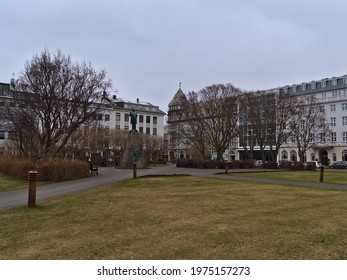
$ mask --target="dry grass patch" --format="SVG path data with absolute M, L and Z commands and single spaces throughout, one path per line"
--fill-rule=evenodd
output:
M 155 177 L 130 180 L 44 203 L 35 209 L 21 208 L 0 213 L 2 226 L 0 237 L 0 259 L 6 259 L 347 259 L 347 192 L 272 185 L 256 184 L 226 180 L 191 177 Z
M 234 175 L 247 177 L 260 178 L 278 179 L 283 180 L 299 181 L 312 182 L 319 182 L 320 176 L 320 170 L 312 171 L 277 171 L 272 172 L 262 172 L 244 173 L 246 172 L 238 173 L 230 173 L 231 176 Z M 324 174 L 324 183 L 340 184 L 345 185 L 347 184 L 347 170 L 325 169 Z

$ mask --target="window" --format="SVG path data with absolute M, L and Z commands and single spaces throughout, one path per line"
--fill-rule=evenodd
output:
M 322 81 L 321 82 L 321 87 L 324 88 L 326 87 L 326 80 Z
M 139 132 L 142 133 L 143 133 L 143 127 L 139 127 Z
M 315 89 L 316 88 L 316 84 L 317 83 L 313 82 L 311 84 L 311 89 Z
M 147 127 L 146 130 L 146 134 L 149 135 L 150 133 L 150 128 Z
M 334 163 L 336 160 L 337 162 L 337 157 L 336 153 L 333 153 L 332 155 Z
M 103 115 L 101 114 L 97 114 L 97 120 L 99 120 L 99 121 L 103 119 Z
M 302 91 L 306 91 L 306 84 L 302 84 Z
M 284 151 L 282 151 L 281 155 L 281 159 L 284 160 L 288 160 L 288 153 L 285 149 Z
M 157 135 L 157 128 L 153 128 L 153 135 Z
M 331 132 L 331 140 L 332 142 L 336 142 L 336 132 Z
M 293 161 L 297 161 L 297 155 L 296 150 L 295 152 L 294 150 L 290 152 L 290 160 Z
M 115 129 L 119 130 L 120 129 L 120 125 L 116 125 L 115 128 Z
M 319 112 L 321 113 L 325 113 L 325 110 L 324 105 L 320 105 L 322 106 L 319 106 Z
M 125 114 L 124 118 L 126 119 L 124 119 L 126 123 L 127 122 L 129 121 L 129 114 Z
M 313 153 L 311 153 L 311 161 L 315 161 L 315 154 Z
M 345 126 L 347 126 L 347 116 L 343 116 L 342 119 L 342 124 Z
M 127 131 L 129 130 L 129 126 L 124 126 L 124 130 L 128 130 Z
M 330 107 L 330 111 L 332 112 L 336 112 L 336 104 L 331 104 Z
M 115 119 L 116 121 L 120 121 L 121 120 L 121 116 L 120 113 L 116 113 Z
M 305 120 L 300 120 L 300 129 L 303 130 L 305 129 L 305 122 L 306 124 Z
M 342 161 L 347 161 L 347 150 L 343 150 L 342 153 Z
M 105 121 L 110 121 L 110 115 L 109 114 L 105 114 Z
M 321 133 L 319 134 L 320 140 L 321 143 L 325 143 L 326 139 L 325 138 L 325 133 Z
M 337 80 L 338 79 L 334 78 L 332 80 L 332 85 L 335 86 L 337 85 Z
M 150 116 L 146 116 L 146 123 L 149 124 L 150 122 Z
M 314 142 L 314 135 L 315 134 L 311 133 L 309 135 L 309 142 L 312 143 Z
M 334 127 L 336 126 L 336 117 L 331 117 L 330 120 L 331 118 L 330 122 L 330 124 L 333 128 Z
M 347 103 L 342 103 L 342 111 L 347 111 Z
M 139 122 L 142 123 L 143 123 L 144 116 L 143 115 L 139 115 Z
M 342 134 L 343 142 L 347 142 L 347 132 L 343 132 Z
M 0 139 L 5 139 L 5 131 L 0 131 Z
M 157 124 L 157 117 L 153 117 L 153 124 Z

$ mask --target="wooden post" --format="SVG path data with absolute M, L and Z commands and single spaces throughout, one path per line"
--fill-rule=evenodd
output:
M 137 178 L 137 164 L 135 163 L 133 163 L 133 177 L 134 179 Z
M 324 166 L 321 166 L 320 169 L 320 180 L 318 180 L 322 183 L 324 180 Z
M 28 207 L 35 207 L 36 205 L 36 186 L 38 174 L 38 171 L 34 170 L 30 170 L 28 173 L 29 186 L 28 195 Z
M 225 163 L 225 174 L 228 175 L 228 163 Z

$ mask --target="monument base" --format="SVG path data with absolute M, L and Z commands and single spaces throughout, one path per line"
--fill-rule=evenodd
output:
M 148 162 L 145 157 L 142 146 L 140 143 L 138 131 L 134 130 L 131 130 L 128 135 L 128 139 L 123 152 L 120 159 L 119 164 L 119 168 L 133 168 L 133 164 L 136 163 L 138 169 L 139 168 L 148 168 Z

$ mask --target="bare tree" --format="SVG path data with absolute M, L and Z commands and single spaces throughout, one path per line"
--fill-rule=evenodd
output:
M 198 146 L 203 146 L 202 144 L 206 143 L 212 147 L 217 154 L 217 160 L 223 160 L 223 154 L 237 134 L 238 110 L 238 98 L 240 91 L 231 84 L 216 84 L 204 88 L 197 93 L 191 91 L 188 95 L 188 105 L 185 111 L 186 115 L 185 118 L 188 131 L 188 135 L 192 135 L 191 140 L 199 150 L 203 151 L 204 150 Z
M 275 104 L 271 119 L 274 120 L 275 124 L 269 127 L 269 134 L 273 136 L 269 140 L 270 151 L 272 155 L 272 161 L 277 160 L 278 154 L 280 149 L 283 144 L 287 141 L 291 134 L 290 127 L 290 121 L 292 117 L 295 113 L 295 111 L 298 106 L 298 98 L 294 96 L 290 95 L 281 94 L 277 94 L 275 98 Z
M 321 142 L 325 142 L 325 136 L 329 131 L 329 126 L 325 119 L 325 115 L 320 104 L 314 98 L 310 98 L 307 100 L 302 99 L 298 101 L 298 105 L 295 109 L 295 113 L 292 117 L 290 123 L 291 136 L 297 145 L 299 157 L 301 162 L 305 161 L 304 160 L 304 156 L 307 151 L 315 146 Z
M 142 143 L 144 148 L 144 152 L 147 159 L 148 160 L 153 162 L 157 162 L 159 158 L 160 154 L 164 152 L 164 141 L 163 137 L 158 136 L 154 135 L 140 134 L 140 139 Z
M 16 89 L 18 89 L 13 98 L 16 106 L 6 110 L 6 118 L 11 126 L 12 140 L 18 143 L 18 147 L 22 153 L 34 156 L 39 158 L 43 156 L 54 156 L 60 153 L 60 152 L 67 143 L 71 136 L 82 124 L 86 124 L 99 109 L 106 92 L 111 88 L 111 81 L 106 78 L 106 72 L 102 70 L 98 72 L 89 64 L 84 63 L 80 64 L 72 62 L 69 56 L 65 55 L 60 51 L 54 54 L 44 49 L 40 54 L 33 56 L 32 60 L 26 62 L 24 69 L 19 77 Z
M 181 131 L 184 131 L 185 140 L 185 144 L 194 148 L 198 151 L 203 160 L 207 160 L 210 155 L 208 151 L 211 145 L 206 135 L 206 129 L 204 126 L 205 118 L 199 97 L 198 93 L 194 92 L 188 92 L 188 102 L 186 103 L 184 119 L 186 120 L 185 125 L 181 126 Z

